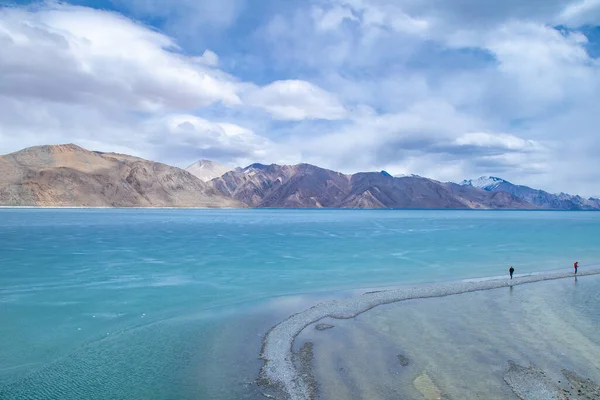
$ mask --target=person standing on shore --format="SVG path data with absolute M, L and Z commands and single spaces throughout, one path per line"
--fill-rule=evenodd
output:
M 574 271 L 575 275 L 577 274 L 578 266 L 578 262 L 577 260 L 574 264 Z
M 510 279 L 513 279 L 514 268 L 511 266 L 510 265 L 509 271 Z

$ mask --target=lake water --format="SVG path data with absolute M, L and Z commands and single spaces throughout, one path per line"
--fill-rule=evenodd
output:
M 600 264 L 598 245 L 600 234 L 600 213 L 574 212 L 297 210 L 107 210 L 0 209 L 0 399 L 262 399 L 254 381 L 262 363 L 259 357 L 262 337 L 271 326 L 321 300 L 352 295 L 366 289 L 432 283 L 505 275 L 512 264 L 517 274 L 570 269 L 576 258 L 582 268 Z
M 600 324 L 600 275 L 533 283 L 437 298 L 409 300 L 380 306 L 350 319 L 324 318 L 320 322 L 334 327 L 323 331 L 316 330 L 314 324 L 304 329 L 294 342 L 297 350 L 309 342 L 313 348 L 314 372 L 322 399 L 350 400 L 359 399 L 457 399 L 466 400 L 487 399 L 520 400 L 503 379 L 510 361 L 527 368 L 532 362 L 547 375 L 551 384 L 564 389 L 563 396 L 540 396 L 533 393 L 540 382 L 530 379 L 526 382 L 529 395 L 524 399 L 557 400 L 598 400 L 600 392 L 577 395 L 568 385 L 561 370 L 566 369 L 595 382 L 600 382 L 600 338 L 598 331 Z

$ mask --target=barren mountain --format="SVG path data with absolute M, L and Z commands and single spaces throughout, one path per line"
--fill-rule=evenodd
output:
M 537 209 L 539 207 L 524 200 L 512 194 L 504 192 L 491 192 L 472 187 L 459 185 L 454 183 L 443 183 L 444 187 L 458 199 L 468 205 L 469 208 L 482 209 Z
M 228 172 L 221 177 L 214 179 L 210 182 L 219 192 L 254 207 L 312 208 L 331 207 L 336 207 L 348 191 L 350 183 L 350 176 L 306 164 L 291 166 L 253 164 L 246 168 Z
M 215 178 L 219 177 L 228 172 L 232 170 L 232 168 L 227 167 L 216 162 L 209 160 L 200 160 L 184 169 L 194 175 L 204 182 L 207 182 Z
M 517 186 L 498 178 L 482 178 L 476 181 L 466 181 L 461 184 L 445 183 L 414 175 L 394 177 L 384 171 L 348 175 L 307 164 L 289 166 L 253 164 L 243 169 L 237 168 L 205 183 L 201 180 L 220 173 L 224 167 L 205 159 L 190 166 L 201 178 L 185 170 L 123 154 L 93 152 L 72 144 L 32 147 L 0 157 L 0 206 L 76 206 L 99 207 L 244 207 L 281 208 L 432 208 L 459 209 L 463 208 L 486 209 L 600 209 L 600 200 L 563 194 L 554 195 L 524 186 Z
M 93 152 L 72 144 L 64 145 L 38 146 L 29 148 L 0 157 L 0 205 L 9 206 L 67 206 L 114 207 L 244 207 L 241 203 L 222 195 L 191 174 L 181 169 L 127 155 Z
M 246 168 L 229 172 L 218 178 L 213 179 L 210 184 L 222 194 L 243 202 L 252 207 L 295 208 L 319 208 L 324 207 L 341 208 L 487 208 L 530 209 L 536 207 L 512 195 L 504 193 L 491 193 L 483 190 L 452 184 L 447 184 L 416 176 L 396 178 L 383 171 L 379 173 L 373 172 L 348 175 L 306 164 L 288 166 L 253 164 Z
M 596 198 L 586 198 L 576 195 L 571 195 L 563 193 L 557 194 L 552 194 L 542 190 L 534 189 L 530 187 L 522 185 L 516 185 L 501 178 L 488 176 L 483 176 L 474 180 L 464 180 L 461 185 L 467 187 L 472 187 L 495 193 L 508 193 L 540 208 L 558 210 L 600 210 L 600 199 Z

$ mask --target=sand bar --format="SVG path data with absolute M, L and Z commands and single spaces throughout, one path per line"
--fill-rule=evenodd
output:
M 261 357 L 265 363 L 261 371 L 261 380 L 278 391 L 282 397 L 292 400 L 310 399 L 312 391 L 311 385 L 296 368 L 294 361 L 293 344 L 296 336 L 300 334 L 305 327 L 327 317 L 342 319 L 352 318 L 379 305 L 393 303 L 413 299 L 433 298 L 478 291 L 488 290 L 537 282 L 574 277 L 572 271 L 535 274 L 516 277 L 512 280 L 505 278 L 452 283 L 429 286 L 411 287 L 365 293 L 359 296 L 320 303 L 309 309 L 294 315 L 272 328 L 264 337 Z M 577 276 L 596 275 L 600 274 L 600 268 L 592 268 L 587 266 L 585 270 L 580 270 Z

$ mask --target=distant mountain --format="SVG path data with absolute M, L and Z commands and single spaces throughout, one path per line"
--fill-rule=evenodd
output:
M 348 175 L 307 164 L 291 166 L 253 164 L 245 168 L 229 172 L 218 178 L 213 179 L 210 183 L 218 192 L 254 207 L 281 208 L 442 208 L 500 208 L 521 209 L 536 208 L 529 203 L 509 194 L 496 194 L 473 188 L 468 188 L 455 184 L 447 184 L 416 176 L 396 178 L 385 172 L 371 172 Z
M 349 190 L 350 184 L 350 178 L 344 174 L 320 168 L 307 164 L 301 164 L 294 166 L 288 166 L 253 164 L 245 168 L 229 172 L 218 178 L 214 179 L 210 182 L 216 190 L 223 194 L 245 203 L 252 207 L 281 207 L 286 208 L 335 207 Z
M 545 191 L 531 188 L 527 186 L 513 184 L 501 178 L 488 176 L 483 176 L 474 180 L 464 180 L 460 185 L 479 188 L 489 192 L 501 192 L 508 193 L 540 208 L 546 209 L 565 210 L 600 210 L 600 199 L 592 198 L 585 199 L 580 196 L 565 194 L 552 194 Z
M 39 146 L 26 149 L 0 157 L 0 206 L 78 206 L 101 207 L 244 207 L 245 205 L 222 195 L 191 174 L 181 169 L 127 155 L 89 151 L 73 144 L 64 145 Z
M 227 167 L 216 162 L 210 160 L 206 160 L 202 159 L 184 169 L 197 177 L 202 181 L 207 182 L 228 172 L 232 170 L 232 168 Z
M 245 168 L 237 168 L 218 175 L 228 168 L 207 160 L 202 160 L 187 168 L 193 172 L 127 155 L 89 151 L 73 144 L 32 147 L 0 157 L 0 206 L 71 206 L 94 207 L 241 207 L 284 208 L 399 208 L 478 209 L 527 209 L 600 210 L 600 200 L 561 193 L 556 195 L 524 186 L 516 185 L 497 177 L 487 177 L 455 183 L 445 183 L 414 175 L 391 176 L 388 172 L 366 172 L 349 175 L 308 164 L 288 165 L 275 165 L 253 164 Z

